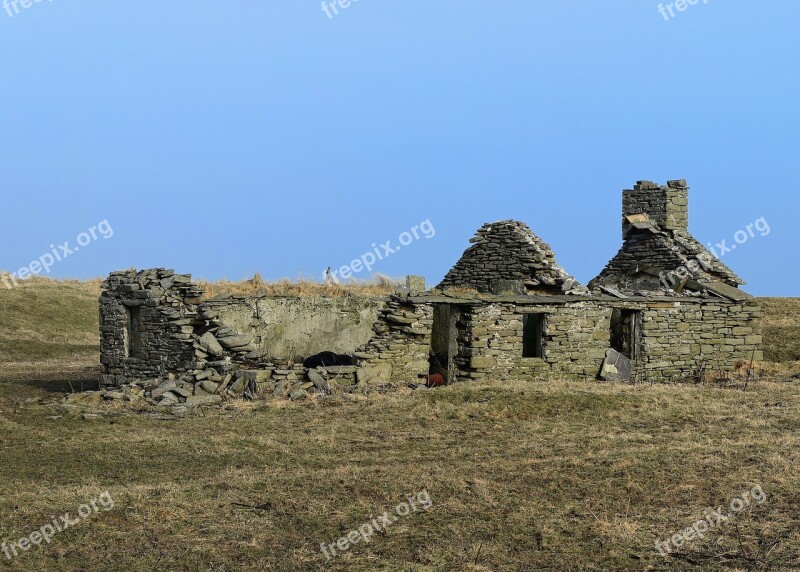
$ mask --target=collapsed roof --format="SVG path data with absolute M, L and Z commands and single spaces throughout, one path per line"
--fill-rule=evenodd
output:
M 737 288 L 745 282 L 717 258 L 688 232 L 688 187 L 685 180 L 671 180 L 665 187 L 649 181 L 638 181 L 633 189 L 623 191 L 623 246 L 596 278 L 589 283 L 589 288 L 612 296 L 647 295 L 715 296 L 737 301 L 752 297 Z M 520 221 L 505 220 L 484 224 L 470 241 L 474 244 L 466 251 L 440 284 L 439 289 L 465 288 L 488 294 L 586 294 L 590 291 L 578 282 L 557 263 L 552 249 Z
M 438 288 L 468 288 L 483 293 L 500 293 L 501 289 L 513 284 L 528 293 L 543 294 L 585 293 L 586 289 L 581 285 L 556 262 L 554 253 L 550 246 L 533 233 L 527 225 L 521 221 L 505 220 L 484 224 L 470 241 L 474 244 L 465 251 L 461 258 L 444 278 Z
M 685 180 L 676 180 L 663 187 L 648 181 L 639 181 L 634 188 L 623 192 L 623 245 L 616 255 L 590 284 L 590 288 L 611 289 L 626 293 L 663 293 L 674 292 L 686 294 L 715 295 L 735 300 L 751 297 L 737 288 L 745 282 L 710 252 L 688 232 L 688 187 Z

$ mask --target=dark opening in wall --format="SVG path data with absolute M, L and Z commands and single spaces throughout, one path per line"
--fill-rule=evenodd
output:
M 455 380 L 455 371 L 454 358 L 458 355 L 457 323 L 462 313 L 461 307 L 445 304 L 436 304 L 434 307 L 429 374 L 443 374 L 449 383 Z
M 540 358 L 544 357 L 543 339 L 545 318 L 544 314 L 523 314 L 523 358 Z
M 141 308 L 137 306 L 135 307 L 126 307 L 127 321 L 126 341 L 125 345 L 126 353 L 126 357 L 138 358 L 141 359 L 144 357 L 143 348 L 141 326 Z
M 641 312 L 632 310 L 617 309 L 613 309 L 611 320 L 610 344 L 613 349 L 632 360 L 637 359 L 639 353 L 641 325 Z

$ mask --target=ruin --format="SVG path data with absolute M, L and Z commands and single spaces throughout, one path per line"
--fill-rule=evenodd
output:
M 417 383 L 425 374 L 440 373 L 451 383 L 491 378 L 530 380 L 564 378 L 661 381 L 686 379 L 701 370 L 730 370 L 738 362 L 762 361 L 761 310 L 756 300 L 738 287 L 745 283 L 688 233 L 688 185 L 681 179 L 663 186 L 644 180 L 623 192 L 622 247 L 597 277 L 585 287 L 558 265 L 552 249 L 521 222 L 510 220 L 485 224 L 438 287 L 426 290 L 424 279 L 412 277 L 392 295 L 383 299 L 244 296 L 204 300 L 204 292 L 187 276 L 163 269 L 113 272 L 105 282 L 100 302 L 102 385 L 107 388 L 135 388 L 163 405 L 187 406 L 218 402 L 226 396 L 254 398 L 267 395 L 298 399 L 313 393 L 361 390 L 393 383 Z M 304 368 L 304 359 L 324 350 L 353 356 L 353 364 Z

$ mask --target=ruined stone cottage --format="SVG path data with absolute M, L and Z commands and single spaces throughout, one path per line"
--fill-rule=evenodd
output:
M 485 224 L 439 286 L 426 291 L 424 281 L 413 277 L 393 295 L 384 299 L 339 298 L 234 297 L 205 300 L 203 291 L 186 276 L 162 269 L 113 272 L 105 282 L 101 300 L 103 385 L 113 387 L 147 380 L 165 400 L 204 402 L 230 395 L 254 397 L 265 394 L 300 397 L 310 392 L 328 393 L 338 388 L 350 389 L 390 383 L 411 383 L 432 372 L 442 373 L 451 383 L 490 378 L 527 380 L 564 378 L 661 381 L 685 379 L 702 370 L 730 370 L 737 362 L 761 361 L 761 312 L 756 299 L 739 289 L 744 282 L 688 233 L 688 186 L 680 179 L 663 186 L 642 180 L 622 195 L 622 248 L 586 287 L 559 265 L 551 248 L 521 222 L 510 220 Z M 349 356 L 349 363 L 309 368 L 302 365 L 305 358 L 326 351 Z

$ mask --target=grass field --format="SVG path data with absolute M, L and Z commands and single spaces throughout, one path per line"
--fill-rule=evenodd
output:
M 765 359 L 775 362 L 800 361 L 800 298 L 764 298 L 762 301 L 765 313 L 764 322 L 764 333 Z
M 170 422 L 132 413 L 121 406 L 87 402 L 80 409 L 64 408 L 63 394 L 93 382 L 97 357 L 97 284 L 39 284 L 0 294 L 0 542 L 17 540 L 108 490 L 115 505 L 8 562 L 0 551 L 0 570 L 210 570 L 475 571 L 568 570 L 800 570 L 800 384 L 791 381 L 797 363 L 786 362 L 771 381 L 757 380 L 746 392 L 692 385 L 611 385 L 592 382 L 508 383 L 499 380 L 414 393 L 410 390 L 297 404 L 283 402 L 235 405 Z M 329 561 L 319 550 L 405 500 L 407 493 L 428 491 L 432 508 L 405 516 L 366 544 L 360 543 Z M 653 544 L 693 525 L 711 507 L 724 506 L 757 485 L 767 497 L 664 559 Z M 798 300 L 767 300 L 766 340 L 781 340 L 770 356 L 795 360 L 793 330 Z M 103 414 L 85 419 L 79 413 L 88 408 Z

